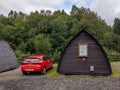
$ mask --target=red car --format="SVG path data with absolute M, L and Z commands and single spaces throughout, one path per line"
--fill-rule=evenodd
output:
M 32 55 L 34 56 L 29 56 L 25 58 L 25 59 L 21 65 L 21 70 L 23 74 L 26 74 L 30 72 L 42 72 L 40 73 L 45 74 L 48 69 L 52 68 L 53 64 L 53 60 L 51 60 L 48 56 L 44 55 Z

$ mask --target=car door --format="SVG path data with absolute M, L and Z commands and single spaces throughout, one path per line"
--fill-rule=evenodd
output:
M 49 66 L 49 68 L 51 68 L 53 63 L 53 62 L 48 56 L 47 58 Z
M 44 57 L 43 58 L 46 69 L 49 69 L 49 62 L 47 57 L 46 56 Z

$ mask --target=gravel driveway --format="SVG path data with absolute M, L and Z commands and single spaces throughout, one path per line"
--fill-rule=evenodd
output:
M 60 75 L 56 76 L 58 77 L 48 77 L 40 75 L 29 75 L 23 76 L 22 73 L 21 73 L 19 68 L 11 71 L 5 72 L 0 74 L 0 90 L 120 90 L 120 78 L 115 78 L 102 76 L 94 77 L 96 76 L 91 76 L 73 75 L 68 76 Z

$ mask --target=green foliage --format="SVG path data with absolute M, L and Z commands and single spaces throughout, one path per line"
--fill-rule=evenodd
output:
M 21 12 L 17 12 L 12 10 L 9 12 L 8 17 L 6 17 L 2 15 L 0 17 L 0 40 L 4 40 L 8 42 L 12 47 L 14 51 L 15 51 L 18 58 L 21 58 L 29 54 L 47 54 L 53 58 L 56 62 L 59 60 L 61 52 L 62 52 L 65 46 L 73 36 L 77 34 L 80 30 L 84 28 L 90 33 L 101 43 L 104 48 L 105 46 L 105 50 L 107 53 L 107 55 L 111 55 L 120 54 L 120 37 L 119 33 L 120 29 L 120 22 L 119 18 L 117 18 L 115 19 L 113 27 L 107 25 L 104 20 L 103 20 L 95 13 L 89 9 L 87 9 L 83 7 L 79 8 L 74 5 L 73 4 L 71 11 L 69 15 L 63 10 L 59 11 L 61 10 L 54 11 L 53 13 L 49 10 L 42 10 L 39 12 L 40 11 L 31 12 L 30 15 L 27 15 Z
M 120 19 L 119 18 L 115 18 L 113 26 L 114 30 L 115 33 L 119 35 L 120 35 Z
M 120 57 L 119 52 L 115 51 L 116 50 L 109 49 L 104 47 L 104 49 L 107 54 L 109 60 L 113 62 L 116 61 L 120 61 Z
M 44 36 L 46 35 L 40 34 L 36 36 L 34 40 L 35 47 L 37 55 L 38 54 L 48 54 L 50 52 L 52 45 L 50 42 L 50 41 L 49 37 Z
M 59 59 L 61 54 L 61 51 L 60 51 L 56 49 L 53 53 L 52 57 L 53 57 L 54 62 L 58 62 Z
M 28 51 L 26 54 L 24 53 L 20 50 L 16 50 L 15 53 L 17 57 L 19 63 L 23 63 L 22 62 L 26 56 L 30 55 L 30 53 Z

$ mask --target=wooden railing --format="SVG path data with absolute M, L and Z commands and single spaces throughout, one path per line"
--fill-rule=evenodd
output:
M 112 61 L 120 61 L 120 55 L 108 55 L 109 60 Z

